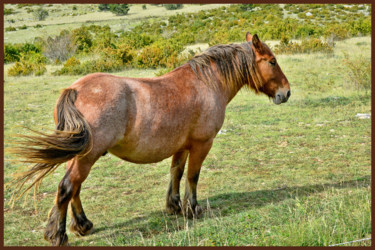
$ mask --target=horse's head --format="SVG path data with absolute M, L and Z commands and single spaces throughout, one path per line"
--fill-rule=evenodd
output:
M 256 34 L 253 36 L 247 31 L 246 37 L 246 41 L 251 43 L 252 50 L 255 52 L 255 56 L 256 64 L 258 68 L 259 76 L 263 84 L 259 89 L 260 92 L 262 92 L 272 98 L 275 104 L 280 104 L 286 102 L 291 95 L 289 83 L 286 77 L 279 66 L 275 57 L 272 52 L 267 45 L 261 42 Z

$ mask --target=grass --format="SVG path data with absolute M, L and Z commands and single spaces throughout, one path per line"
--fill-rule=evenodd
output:
M 240 91 L 227 108 L 224 125 L 203 165 L 198 187 L 198 201 L 205 209 L 203 218 L 196 220 L 187 220 L 183 217 L 165 215 L 164 202 L 169 175 L 170 158 L 156 164 L 139 165 L 128 163 L 108 154 L 96 163 L 83 186 L 81 198 L 88 218 L 93 221 L 96 229 L 95 233 L 83 238 L 78 238 L 68 232 L 70 244 L 74 246 L 123 246 L 127 245 L 154 246 L 211 246 L 234 245 L 269 246 L 325 246 L 370 237 L 371 233 L 371 119 L 357 119 L 356 113 L 371 113 L 370 96 L 355 89 L 347 80 L 343 51 L 350 51 L 349 58 L 355 58 L 358 53 L 370 61 L 371 37 L 361 37 L 338 42 L 332 57 L 323 54 L 276 56 L 291 85 L 292 96 L 287 104 L 276 106 L 263 95 L 258 96 L 248 91 Z M 53 107 L 61 89 L 78 80 L 76 76 L 51 76 L 54 67 L 50 67 L 46 75 L 38 77 L 5 77 L 4 88 L 4 122 L 5 150 L 13 139 L 15 133 L 27 133 L 23 126 L 39 129 L 53 129 Z M 7 203 L 10 197 L 10 190 L 4 191 L 4 245 L 47 246 L 42 236 L 49 210 L 52 206 L 58 184 L 64 174 L 64 167 L 60 167 L 57 171 L 43 181 L 36 212 L 31 193 L 23 204 L 21 199 L 12 210 Z M 5 153 L 4 166 L 4 183 L 8 182 L 13 172 L 22 165 L 14 161 L 11 155 Z M 157 70 L 139 70 L 131 69 L 115 74 L 125 76 L 152 77 Z M 371 241 L 365 241 L 351 245 L 371 246 Z M 12 65 L 5 65 L 5 71 Z

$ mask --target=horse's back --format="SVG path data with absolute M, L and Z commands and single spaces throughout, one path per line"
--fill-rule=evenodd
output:
M 92 128 L 97 154 L 107 151 L 123 159 L 133 162 L 144 163 L 160 161 L 187 147 L 192 139 L 209 139 L 215 135 L 223 120 L 224 110 L 217 110 L 217 103 L 208 102 L 207 99 L 215 99 L 205 87 L 201 88 L 194 78 L 186 79 L 186 73 L 182 68 L 185 77 L 175 77 L 173 74 L 156 78 L 130 78 L 114 76 L 109 74 L 98 73 L 87 75 L 70 86 L 78 91 L 76 105 Z M 214 119 L 220 119 L 216 123 Z M 208 104 L 203 102 L 213 103 Z

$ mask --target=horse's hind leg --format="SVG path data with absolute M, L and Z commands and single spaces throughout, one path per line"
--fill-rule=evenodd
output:
M 71 202 L 71 218 L 70 231 L 74 233 L 75 235 L 80 236 L 84 236 L 90 234 L 93 230 L 93 223 L 89 220 L 87 218 L 85 214 L 81 203 L 80 196 L 80 188 L 82 187 L 79 187 L 78 191 L 72 199 Z
M 198 205 L 197 198 L 197 185 L 199 177 L 201 167 L 204 160 L 212 146 L 213 140 L 209 140 L 204 142 L 197 142 L 193 143 L 190 149 L 189 161 L 187 173 L 185 194 L 183 202 L 183 213 L 189 218 L 195 217 L 199 217 L 202 212 L 202 208 Z
M 166 207 L 167 213 L 173 214 L 182 212 L 181 211 L 180 190 L 180 181 L 182 177 L 184 170 L 185 165 L 189 151 L 185 150 L 177 153 L 173 155 L 170 173 L 171 178 L 167 193 L 166 202 Z
M 90 161 L 84 158 L 80 159 L 79 160 L 77 156 L 70 161 L 68 163 L 67 171 L 65 175 L 58 186 L 58 190 L 54 205 L 49 213 L 47 226 L 44 233 L 44 238 L 48 241 L 55 246 L 60 246 L 67 245 L 68 241 L 68 238 L 66 234 L 66 218 L 67 210 L 70 200 L 74 197 L 79 197 L 79 192 L 81 184 L 86 178 L 92 166 L 95 161 Z M 76 199 L 74 204 L 78 204 L 77 203 Z

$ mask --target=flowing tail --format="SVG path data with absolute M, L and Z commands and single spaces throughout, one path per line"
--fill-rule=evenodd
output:
M 88 123 L 81 113 L 77 109 L 74 104 L 77 97 L 77 91 L 73 89 L 65 89 L 59 98 L 56 105 L 56 113 L 57 123 L 56 128 L 51 135 L 31 130 L 37 135 L 33 136 L 20 136 L 26 140 L 18 142 L 20 146 L 11 150 L 12 153 L 23 158 L 22 162 L 35 164 L 29 170 L 15 174 L 13 180 L 6 186 L 14 186 L 14 191 L 11 200 L 12 204 L 26 192 L 30 190 L 35 185 L 35 193 L 40 186 L 44 177 L 51 173 L 61 164 L 77 156 L 83 156 L 90 152 L 92 148 L 92 136 L 90 127 Z M 28 181 L 34 179 L 32 183 L 22 192 L 22 188 Z

